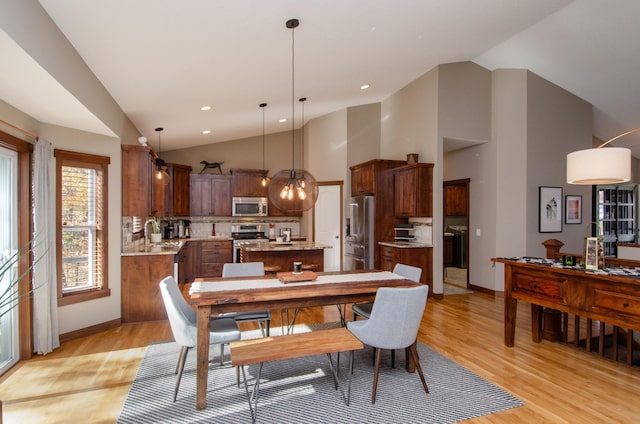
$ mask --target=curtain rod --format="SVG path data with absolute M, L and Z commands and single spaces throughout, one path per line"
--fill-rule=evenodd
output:
M 35 140 L 38 140 L 38 136 L 31 133 L 18 127 L 13 125 L 8 122 L 1 119 L 0 118 L 0 123 L 1 123 L 13 129 L 18 131 L 23 134 Z

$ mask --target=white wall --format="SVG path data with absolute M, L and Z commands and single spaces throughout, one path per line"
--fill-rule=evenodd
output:
M 527 222 L 528 217 L 526 168 L 527 164 L 526 148 L 527 138 L 526 70 L 495 70 L 492 76 L 492 135 L 490 149 L 491 157 L 486 164 L 486 178 L 487 184 L 481 192 L 486 196 L 488 208 L 482 218 L 484 240 L 480 243 L 481 251 L 481 272 L 478 276 L 479 285 L 493 290 L 502 291 L 504 287 L 502 264 L 494 266 L 490 261 L 491 257 L 504 256 L 522 256 L 526 254 Z
M 59 149 L 110 157 L 110 163 L 108 167 L 108 269 L 108 283 L 112 296 L 60 307 L 58 311 L 59 315 L 59 330 L 61 334 L 106 322 L 119 319 L 121 314 L 121 269 L 120 264 L 121 236 L 121 151 L 119 139 L 79 131 L 57 126 L 42 124 L 40 130 L 40 137 L 52 143 L 54 149 Z
M 541 243 L 545 240 L 555 238 L 565 243 L 562 251 L 578 253 L 582 251 L 587 224 L 591 222 L 591 186 L 567 185 L 566 180 L 566 154 L 576 150 L 590 148 L 592 143 L 592 106 L 587 102 L 531 72 L 527 72 L 527 174 L 526 178 L 528 186 L 527 201 L 528 205 L 527 232 L 529 236 L 527 240 L 527 255 L 545 257 L 545 250 Z M 583 224 L 565 225 L 563 218 L 562 233 L 538 233 L 538 186 L 554 186 L 563 188 L 563 215 L 564 213 L 564 196 L 568 194 L 575 195 L 582 195 Z

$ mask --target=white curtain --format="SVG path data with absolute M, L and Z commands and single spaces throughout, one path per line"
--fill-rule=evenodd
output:
M 55 234 L 55 211 L 52 190 L 54 186 L 54 173 L 51 166 L 52 150 L 50 143 L 40 138 L 36 143 L 33 186 L 34 208 L 34 257 L 36 261 L 33 270 L 33 291 L 34 307 L 33 313 L 34 349 L 39 354 L 45 354 L 60 346 L 58 324 L 57 293 L 56 251 Z

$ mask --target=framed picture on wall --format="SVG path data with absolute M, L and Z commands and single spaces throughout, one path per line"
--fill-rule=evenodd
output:
M 565 224 L 582 224 L 582 195 L 565 195 Z
M 553 187 L 539 186 L 539 232 L 541 233 L 562 232 L 562 202 L 562 187 Z

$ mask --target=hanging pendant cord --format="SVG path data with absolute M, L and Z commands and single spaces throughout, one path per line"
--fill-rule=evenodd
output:
M 295 27 L 293 27 L 292 30 L 292 83 L 291 99 L 292 109 L 292 170 L 295 170 L 295 124 L 294 120 L 295 112 L 294 114 L 295 100 L 295 91 L 294 93 L 295 85 L 295 37 L 294 35 L 295 31 Z

